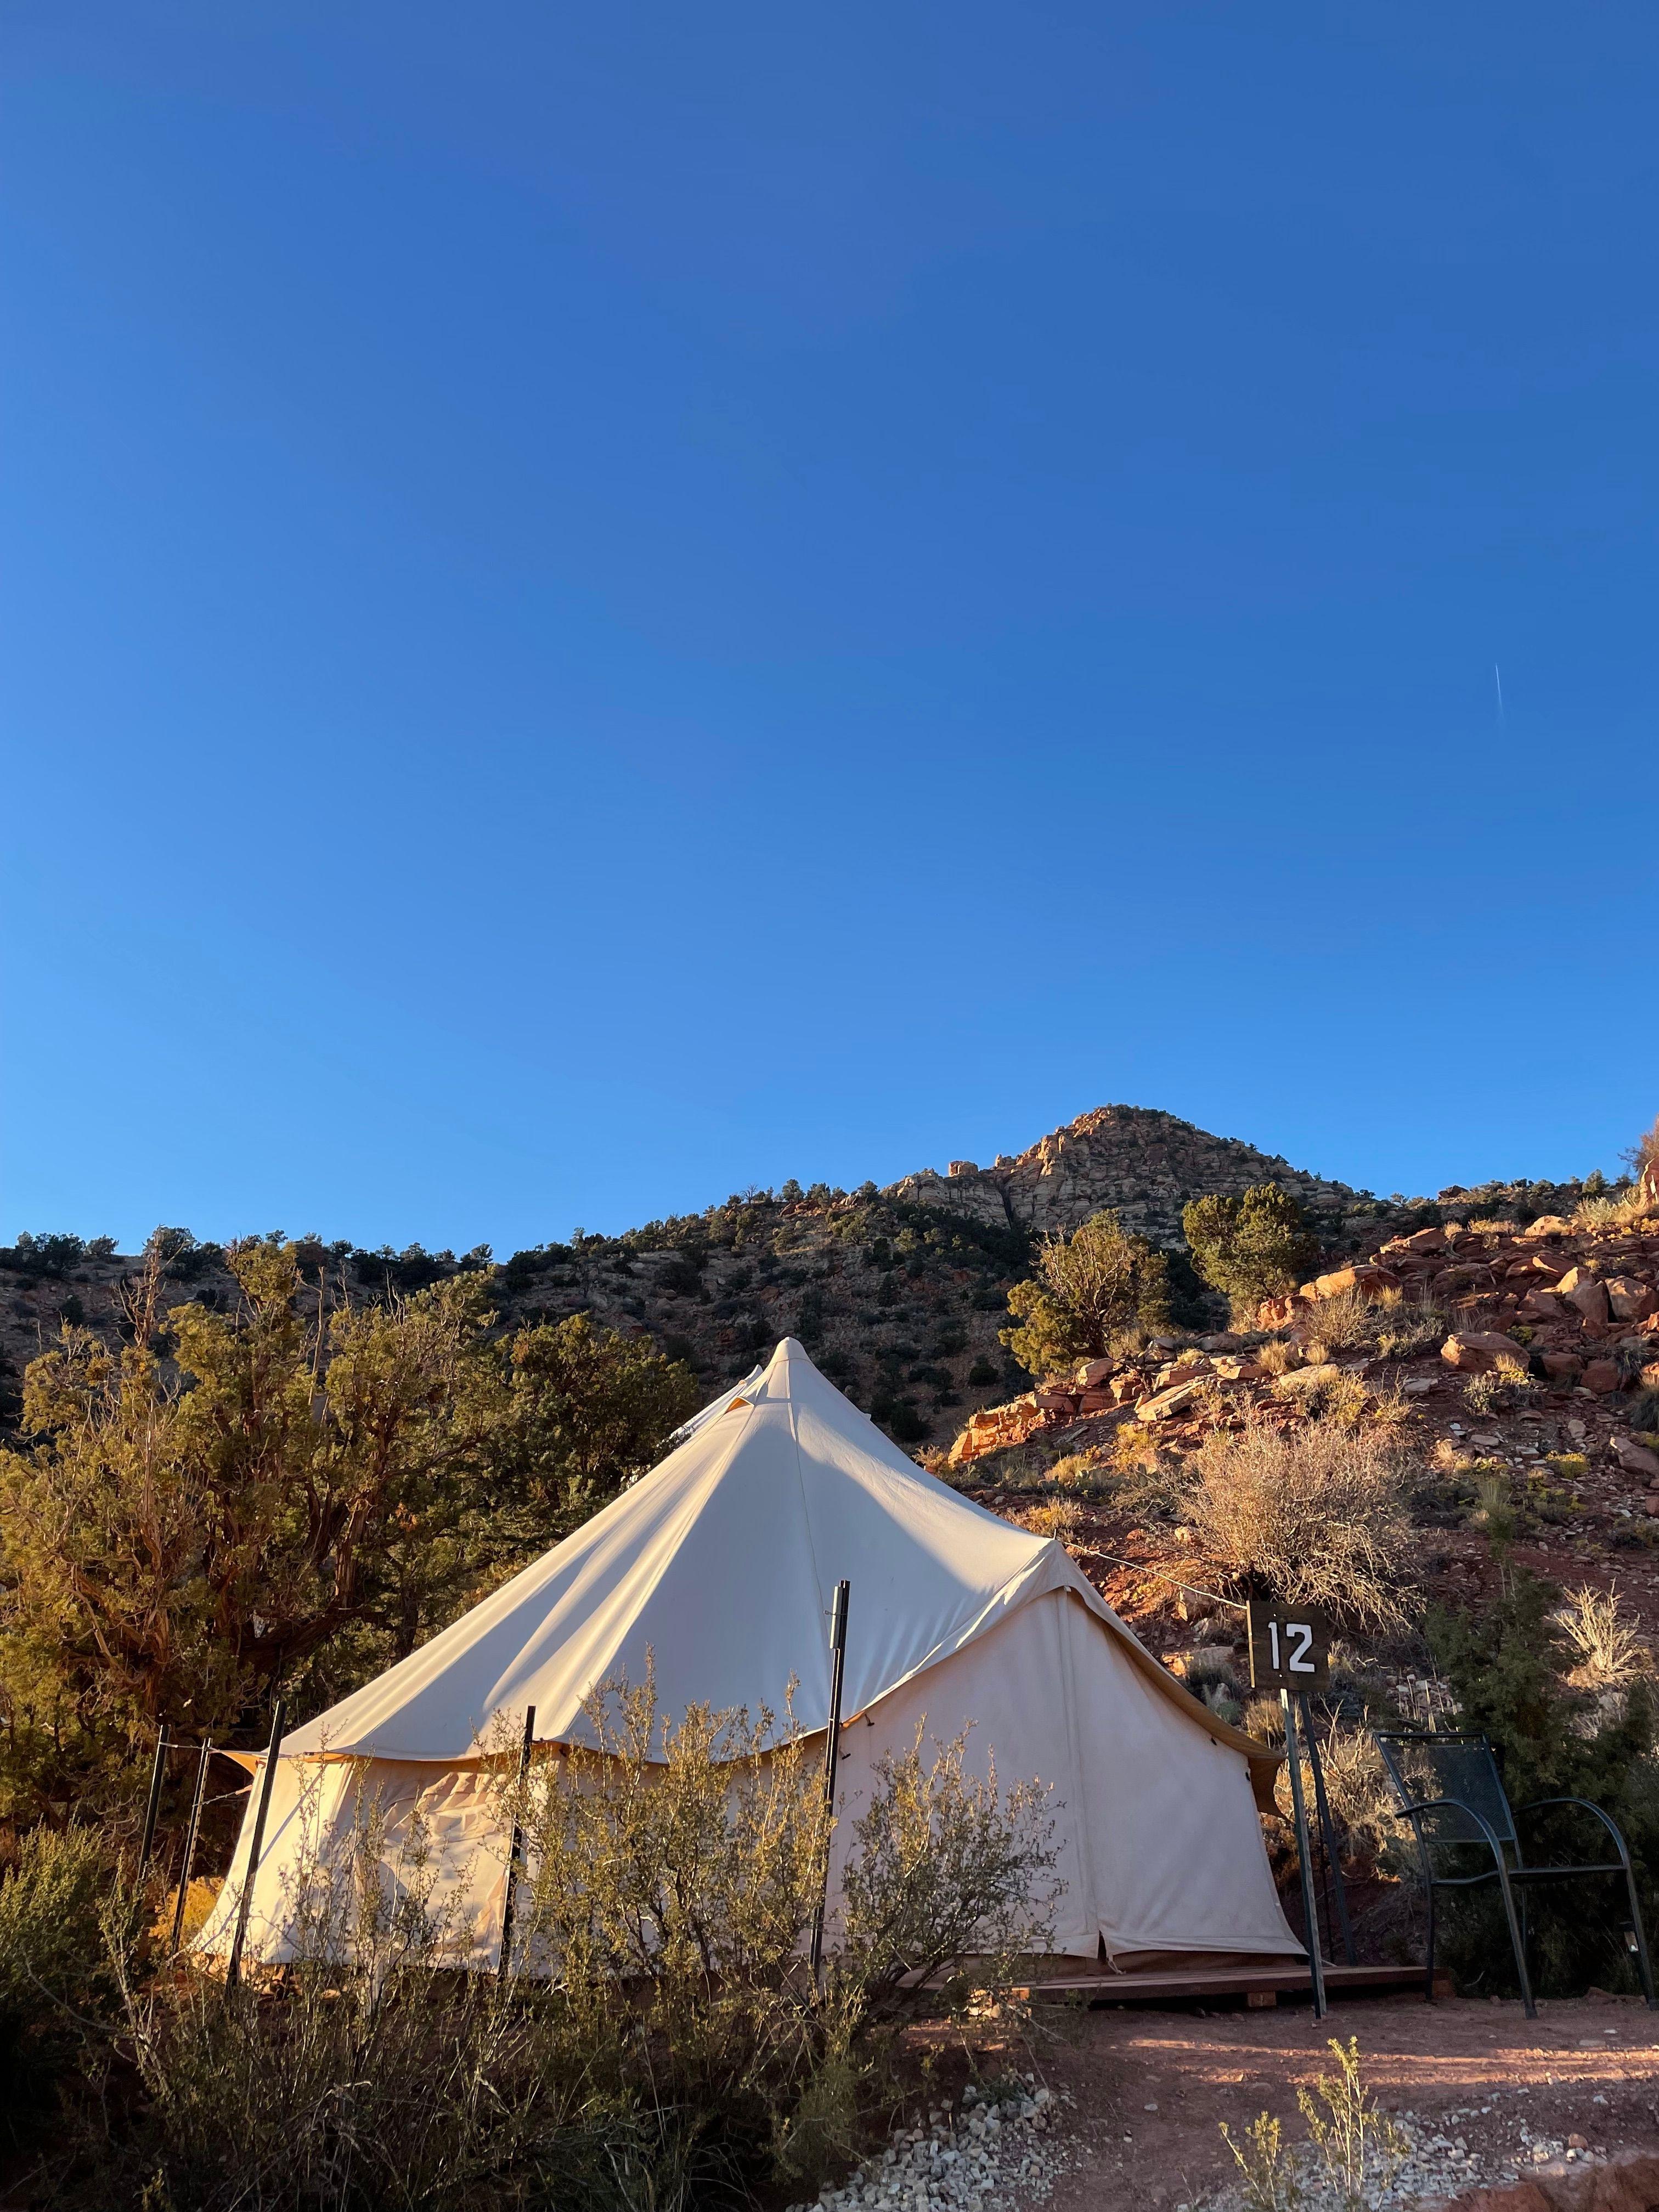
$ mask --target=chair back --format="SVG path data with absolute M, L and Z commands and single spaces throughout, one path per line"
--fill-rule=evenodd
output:
M 1518 1845 L 1513 1818 L 1489 1741 L 1483 1736 L 1471 1734 L 1376 1731 L 1374 1737 L 1401 1808 L 1435 1798 L 1450 1798 L 1482 1818 L 1500 1844 Z M 1471 1841 L 1472 1831 L 1456 1815 L 1442 1808 L 1414 1816 L 1414 1822 L 1424 1841 L 1449 1843 Z

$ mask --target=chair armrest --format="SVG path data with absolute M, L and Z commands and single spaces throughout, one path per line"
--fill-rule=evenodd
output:
M 1555 1796 L 1531 1802 L 1514 1809 L 1516 1819 L 1535 1811 L 1559 1807 L 1575 1807 L 1590 1813 L 1601 1822 L 1617 1846 L 1622 1864 L 1628 1872 L 1631 1866 L 1628 1847 L 1619 1826 L 1602 1808 L 1592 1802 L 1574 1796 Z
M 1504 1864 L 1501 1847 L 1495 1834 L 1481 1816 L 1462 1801 L 1447 1798 L 1412 1802 L 1397 1808 L 1394 1816 L 1397 1819 L 1411 1819 L 1420 1845 L 1425 1851 L 1437 1844 L 1452 1845 L 1463 1841 L 1484 1841 L 1500 1866 Z M 1414 1816 L 1428 1810 L 1449 1809 L 1462 1814 L 1479 1832 L 1479 1835 L 1465 1838 L 1426 1838 L 1417 1826 Z

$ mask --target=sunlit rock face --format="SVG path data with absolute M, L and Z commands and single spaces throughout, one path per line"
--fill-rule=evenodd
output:
M 1357 1194 L 1344 1185 L 1310 1175 L 1239 1140 L 1215 1137 L 1162 1110 L 1107 1105 L 1042 1138 L 1024 1153 L 983 1170 L 957 1161 L 948 1176 L 926 1169 L 890 1187 L 894 1198 L 946 1207 L 990 1225 L 1011 1224 L 1041 1233 L 1069 1233 L 1103 1207 L 1116 1211 L 1124 1225 L 1167 1244 L 1180 1237 L 1182 1207 L 1190 1198 L 1214 1194 L 1236 1196 L 1255 1185 L 1273 1181 L 1294 1195 L 1314 1217 L 1337 1212 Z

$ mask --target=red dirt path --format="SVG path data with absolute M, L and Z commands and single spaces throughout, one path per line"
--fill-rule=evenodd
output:
M 1659 2015 L 1626 1998 L 1546 2002 L 1529 2023 L 1518 2002 L 1445 2000 L 1431 2007 L 1413 1995 L 1338 2002 L 1323 2024 L 1304 2005 L 1200 2014 L 1122 2008 L 1087 2013 L 1040 2007 L 1033 2026 L 1033 2056 L 1042 2076 L 1076 2101 L 1060 2140 L 1072 2155 L 1050 2202 L 1054 2212 L 1165 2212 L 1234 2172 L 1217 2124 L 1224 2118 L 1237 2135 L 1265 2107 L 1285 2123 L 1287 2137 L 1304 2135 L 1295 2091 L 1330 2066 L 1326 2039 L 1358 2037 L 1365 2078 L 1384 2106 L 1412 2109 L 1422 2120 L 1489 2103 L 1491 2117 L 1461 2119 L 1447 2130 L 1478 2154 L 1512 2152 L 1523 2119 L 1534 2135 L 1581 2133 L 1596 2150 L 1659 2149 Z

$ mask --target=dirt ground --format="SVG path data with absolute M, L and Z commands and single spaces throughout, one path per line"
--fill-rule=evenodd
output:
M 1056 2212 L 1164 2212 L 1230 2179 L 1236 2170 L 1218 2131 L 1224 2119 L 1237 2135 L 1264 2108 L 1285 2122 L 1287 2137 L 1304 2136 L 1296 2090 L 1330 2067 L 1328 2037 L 1358 2038 L 1366 2080 L 1384 2107 L 1409 2111 L 1465 2142 L 1481 2166 L 1516 2150 L 1523 2125 L 1534 2136 L 1583 2136 L 1595 2152 L 1659 2148 L 1659 2016 L 1630 1998 L 1545 2002 L 1529 2023 L 1518 2002 L 1443 2000 L 1431 2007 L 1415 1994 L 1337 2000 L 1322 2024 L 1304 2003 L 1210 2012 L 1037 2008 L 1031 2055 L 1043 2080 L 1075 2100 L 1066 2130 L 1069 2158 L 1048 2203 Z

